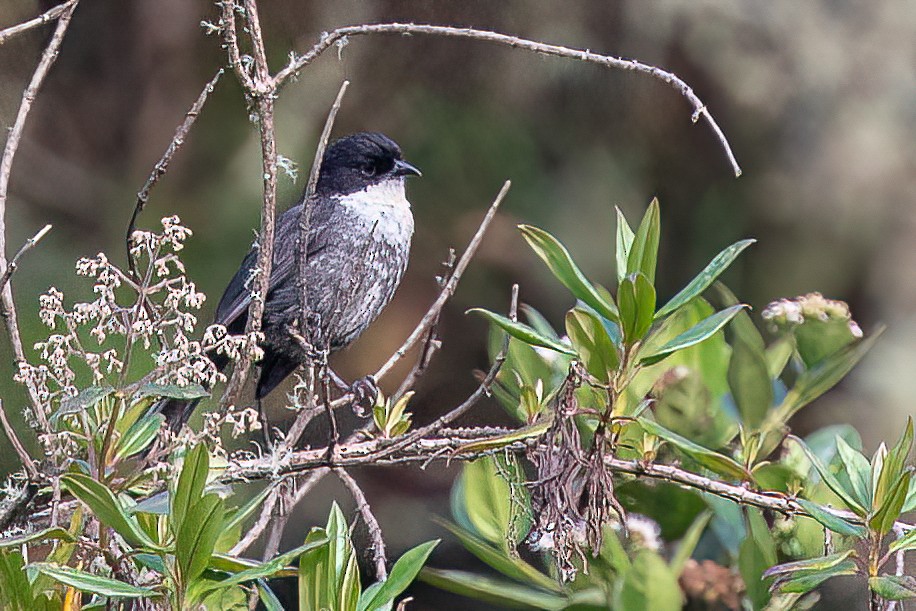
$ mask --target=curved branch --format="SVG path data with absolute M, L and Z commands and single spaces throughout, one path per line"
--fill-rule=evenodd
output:
M 736 176 L 740 176 L 742 171 L 723 132 L 705 105 L 686 82 L 673 73 L 635 60 L 599 54 L 591 51 L 544 43 L 486 30 L 410 23 L 384 23 L 343 27 L 323 34 L 320 40 L 304 55 L 291 58 L 291 62 L 276 75 L 273 83 L 278 88 L 336 43 L 346 41 L 349 37 L 374 34 L 430 35 L 474 39 L 525 50 L 540 54 L 573 59 L 606 67 L 645 74 L 673 87 L 688 100 L 694 110 L 691 119 L 696 122 L 703 117 L 718 139 Z

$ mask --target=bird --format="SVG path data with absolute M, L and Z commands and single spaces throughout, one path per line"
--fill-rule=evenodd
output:
M 407 268 L 414 227 L 411 205 L 406 196 L 405 183 L 408 176 L 422 176 L 420 169 L 404 159 L 399 144 L 379 132 L 360 132 L 337 139 L 326 148 L 311 202 L 304 282 L 312 318 L 308 323 L 310 339 L 319 348 L 334 352 L 352 344 L 377 317 L 391 300 Z M 276 223 L 272 266 L 261 325 L 263 354 L 254 396 L 259 402 L 310 357 L 291 332 L 301 315 L 298 250 L 299 222 L 307 193 L 303 193 L 298 203 L 280 215 Z M 244 334 L 251 300 L 250 278 L 256 266 L 258 251 L 254 244 L 228 284 L 218 304 L 214 322 L 235 335 Z M 176 399 L 162 399 L 152 410 L 163 414 L 171 429 L 177 433 L 189 418 L 198 402 Z M 220 371 L 230 362 L 224 354 L 211 354 L 210 358 Z

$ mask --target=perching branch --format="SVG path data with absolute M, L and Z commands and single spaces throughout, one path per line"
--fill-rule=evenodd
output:
M 15 121 L 9 132 L 0 163 L 0 267 L 7 273 L 9 266 L 6 256 L 6 233 L 5 216 L 12 165 L 24 131 L 25 124 L 35 99 L 45 79 L 56 59 L 74 11 L 78 4 L 78 0 L 72 0 L 60 6 L 55 30 L 43 53 L 41 58 L 23 95 Z M 0 289 L 0 311 L 7 329 L 16 363 L 22 363 L 26 361 L 19 328 L 11 286 L 7 281 Z M 29 389 L 29 396 L 35 415 L 44 430 L 49 430 L 47 420 L 38 397 Z M 5 39 L 0 32 L 0 43 Z M 37 25 L 43 22 L 41 16 Z
M 0 30 L 0 46 L 8 40 L 17 35 L 46 24 L 60 17 L 66 11 L 72 9 L 79 0 L 70 0 L 52 8 L 41 15 L 25 22 Z
M 376 573 L 376 580 L 380 582 L 385 580 L 388 575 L 386 565 L 386 550 L 380 525 L 372 512 L 364 493 L 357 482 L 344 469 L 338 468 L 333 471 L 349 491 L 354 500 L 372 541 L 371 549 Z
M 696 122 L 702 116 L 716 135 L 732 167 L 736 177 L 741 175 L 742 171 L 724 134 L 707 108 L 689 85 L 675 74 L 635 60 L 599 54 L 588 50 L 580 50 L 558 45 L 553 45 L 495 32 L 470 28 L 462 28 L 422 24 L 400 23 L 386 23 L 343 27 L 323 34 L 319 42 L 303 55 L 291 58 L 290 63 L 276 75 L 275 83 L 278 88 L 335 44 L 355 36 L 375 34 L 429 35 L 464 38 L 484 41 L 541 54 L 572 59 L 611 68 L 642 73 L 664 82 L 679 91 L 693 107 L 692 121 Z
M 186 114 L 185 118 L 178 127 L 170 143 L 160 159 L 153 168 L 141 190 L 137 194 L 137 199 L 134 210 L 127 229 L 126 238 L 127 259 L 130 273 L 134 280 L 138 281 L 135 261 L 130 252 L 131 248 L 131 239 L 135 229 L 138 217 L 148 203 L 151 191 L 165 173 L 174 155 L 184 143 L 190 130 L 200 113 L 209 95 L 214 89 L 223 73 L 223 69 L 219 69 L 212 79 L 206 84 L 196 100 Z

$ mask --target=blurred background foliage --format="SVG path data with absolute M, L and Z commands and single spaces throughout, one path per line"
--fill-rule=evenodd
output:
M 349 379 L 375 369 L 406 335 L 436 295 L 435 277 L 450 245 L 461 249 L 505 178 L 514 184 L 499 218 L 442 319 L 444 346 L 410 406 L 418 422 L 426 422 L 466 396 L 475 383 L 470 371 L 486 365 L 486 324 L 462 311 L 476 305 L 504 311 L 510 283 L 520 282 L 522 300 L 535 304 L 558 328 L 570 303 L 513 229 L 522 220 L 546 228 L 568 246 L 589 277 L 607 286 L 615 274 L 609 255 L 614 229 L 613 204 L 636 217 L 656 194 L 666 217 L 657 283 L 660 298 L 667 298 L 724 246 L 747 236 L 760 240 L 730 269 L 725 282 L 758 312 L 768 301 L 815 290 L 847 302 L 866 333 L 882 320 L 891 330 L 850 378 L 794 423 L 800 435 L 830 422 L 850 422 L 861 432 L 868 452 L 882 439 L 893 439 L 904 414 L 914 413 L 912 356 L 916 343 L 916 112 L 916 5 L 906 2 L 717 2 L 710 0 L 535 2 L 336 1 L 270 0 L 260 8 L 271 64 L 278 70 L 290 50 L 305 51 L 326 29 L 363 22 L 410 21 L 472 26 L 641 60 L 675 72 L 691 84 L 723 127 L 746 174 L 736 180 L 708 127 L 690 124 L 690 107 L 676 91 L 649 78 L 468 41 L 396 36 L 355 39 L 339 52 L 324 55 L 283 92 L 277 108 L 279 150 L 300 165 L 300 181 L 281 180 L 280 202 L 292 205 L 302 188 L 326 112 L 343 78 L 353 81 L 334 128 L 336 134 L 379 129 L 396 139 L 425 176 L 409 186 L 418 225 L 407 278 L 385 314 L 356 345 L 335 358 L 339 371 Z M 124 258 L 123 234 L 139 189 L 203 84 L 225 60 L 217 38 L 204 36 L 200 21 L 218 19 L 211 2 L 129 0 L 81 4 L 57 62 L 34 108 L 13 172 L 7 231 L 11 250 L 48 222 L 55 230 L 23 262 L 13 281 L 27 346 L 40 337 L 36 296 L 53 284 L 75 299 L 81 293 L 71 269 L 76 258 L 104 251 L 116 260 Z M 189 274 L 210 297 L 208 315 L 251 242 L 258 220 L 261 182 L 258 144 L 237 84 L 226 74 L 154 196 L 140 224 L 155 227 L 160 217 L 175 213 L 196 233 L 184 252 Z M 363 473 L 366 489 L 395 553 L 445 531 L 420 516 L 447 513 L 448 490 L 455 471 L 407 469 Z M 39 29 L 0 47 L 0 123 L 9 126 L 49 31 Z M 13 24 L 50 7 L 53 1 L 6 0 L 0 7 L 0 25 Z M 3 341 L 0 394 L 8 406 L 24 405 L 24 393 L 12 383 L 9 353 Z M 322 523 L 334 483 L 303 504 L 305 524 Z M 437 553 L 439 566 L 459 564 L 462 551 L 444 541 Z M 473 417 L 500 421 L 502 410 L 483 407 Z M 397 526 L 404 515 L 416 516 L 410 532 Z M 4 453 L 0 473 L 14 466 Z

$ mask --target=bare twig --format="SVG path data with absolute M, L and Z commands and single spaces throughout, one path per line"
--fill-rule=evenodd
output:
M 29 84 L 23 94 L 15 122 L 9 132 L 0 163 L 0 267 L 6 271 L 9 267 L 6 257 L 6 236 L 5 215 L 12 164 L 24 131 L 25 124 L 35 99 L 45 79 L 56 59 L 78 1 L 74 0 L 63 5 L 59 14 L 55 30 L 43 53 Z M 13 350 L 14 358 L 18 364 L 26 361 L 17 319 L 11 286 L 7 282 L 0 290 L 0 313 L 3 317 Z M 41 407 L 41 401 L 30 388 L 28 392 L 35 416 L 44 430 L 49 430 L 47 419 Z
M 252 297 L 245 330 L 247 337 L 255 337 L 260 333 L 265 302 L 268 291 L 273 260 L 277 178 L 277 154 L 274 123 L 274 108 L 275 94 L 266 61 L 266 56 L 261 35 L 256 3 L 252 0 L 245 0 L 248 31 L 254 50 L 256 79 L 252 80 L 239 62 L 236 66 L 236 72 L 249 97 L 253 99 L 258 122 L 262 155 L 263 197 L 261 213 L 261 225 L 257 241 L 258 256 L 252 280 Z M 236 403 L 248 376 L 253 360 L 253 349 L 244 351 L 236 363 L 220 403 L 224 406 Z M 222 4 L 224 41 L 229 50 L 233 62 L 238 55 L 238 43 L 235 36 L 234 1 L 230 0 Z
M 384 581 L 388 575 L 386 565 L 386 550 L 380 526 L 368 503 L 364 493 L 357 482 L 343 469 L 338 468 L 333 470 L 348 490 L 356 503 L 356 507 L 359 512 L 368 531 L 372 544 L 371 548 L 375 567 L 377 581 Z
M 26 252 L 32 248 L 49 232 L 52 227 L 50 224 L 47 224 L 32 237 L 28 239 L 10 261 L 7 265 L 6 269 L 0 279 L 0 290 L 10 281 L 13 274 L 16 270 L 20 259 Z
M 276 75 L 275 84 L 279 87 L 339 41 L 356 36 L 375 34 L 430 35 L 474 39 L 542 54 L 572 59 L 611 68 L 642 73 L 659 80 L 675 88 L 689 101 L 693 108 L 692 121 L 696 122 L 702 116 L 716 135 L 736 176 L 741 176 L 741 169 L 723 132 L 704 104 L 687 83 L 671 72 L 635 60 L 599 54 L 590 51 L 543 43 L 514 36 L 478 29 L 407 23 L 386 23 L 343 27 L 323 34 L 320 40 L 304 55 L 296 56 Z
M 8 419 L 3 404 L 2 400 L 0 400 L 0 422 L 4 432 L 9 440 L 27 473 L 30 481 L 38 481 L 42 478 L 33 460 L 25 449 Z
M 131 254 L 131 238 L 136 226 L 136 222 L 149 200 L 150 192 L 167 170 L 172 158 L 184 143 L 190 130 L 200 113 L 209 95 L 214 89 L 223 73 L 223 69 L 219 69 L 212 79 L 205 85 L 198 97 L 186 114 L 184 119 L 177 129 L 167 148 L 150 173 L 145 183 L 137 195 L 137 199 L 134 210 L 127 229 L 126 239 L 127 259 L 130 273 L 135 281 L 139 281 L 134 260 Z
M 502 187 L 461 257 L 456 264 L 453 273 L 435 301 L 410 335 L 403 344 L 381 367 L 373 376 L 376 380 L 380 380 L 391 371 L 395 364 L 407 354 L 425 335 L 437 322 L 443 308 L 456 289 L 461 277 L 477 250 L 500 205 L 511 187 L 511 181 L 507 180 Z
M 37 27 L 44 25 L 60 17 L 66 11 L 78 2 L 78 0 L 71 0 L 61 4 L 32 19 L 7 28 L 0 31 L 0 45 L 4 44 L 6 41 L 15 36 Z

